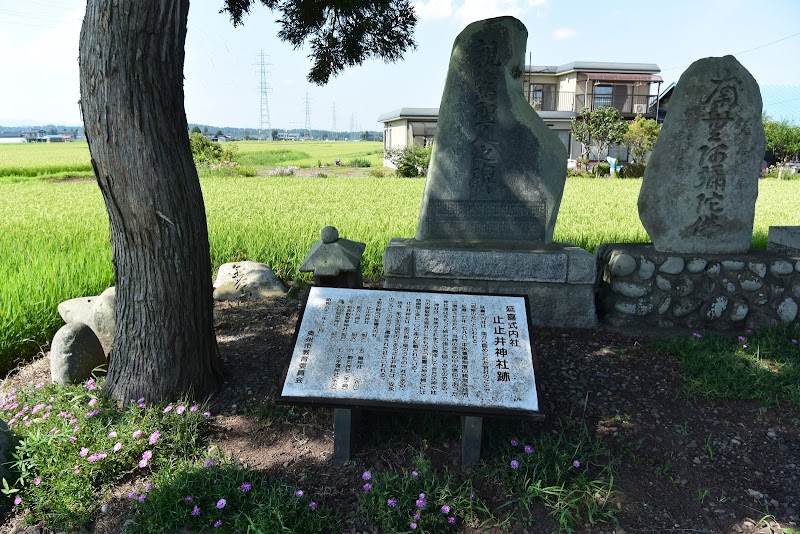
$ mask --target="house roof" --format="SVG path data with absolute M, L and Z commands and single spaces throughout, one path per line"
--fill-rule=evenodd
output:
M 590 72 L 640 73 L 647 74 L 654 74 L 659 73 L 661 69 L 656 64 L 648 63 L 597 62 L 576 61 L 558 66 L 548 66 L 526 65 L 525 70 L 528 73 L 551 74 L 563 74 L 571 71 Z
M 407 119 L 436 119 L 438 116 L 439 108 L 426 108 L 405 107 L 381 114 L 378 118 L 378 122 L 387 122 L 393 120 L 406 118 Z

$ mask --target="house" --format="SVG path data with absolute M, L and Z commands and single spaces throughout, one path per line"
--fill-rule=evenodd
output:
M 581 154 L 580 143 L 574 140 L 570 132 L 571 121 L 585 106 L 591 109 L 607 106 L 615 107 L 626 120 L 632 120 L 638 115 L 654 119 L 658 116 L 658 95 L 662 78 L 657 75 L 661 69 L 655 64 L 643 63 L 591 62 L 577 61 L 559 66 L 526 66 L 522 82 L 524 95 L 543 120 L 567 147 L 569 159 L 577 159 Z M 385 150 L 412 145 L 425 146 L 432 141 L 433 134 L 428 133 L 430 129 L 434 130 L 438 114 L 438 108 L 402 108 L 382 115 L 377 119 L 384 124 L 384 138 Z M 627 161 L 627 151 L 622 147 L 612 147 L 611 154 L 623 161 Z
M 22 133 L 16 132 L 11 133 L 1 132 L 0 135 L 0 143 L 5 144 L 9 144 L 13 143 L 15 144 L 22 143 L 26 143 L 27 140 Z
M 408 146 L 426 147 L 432 143 L 438 117 L 438 108 L 401 108 L 378 116 L 378 121 L 384 123 L 384 166 L 392 167 L 394 166 L 387 157 L 390 151 Z

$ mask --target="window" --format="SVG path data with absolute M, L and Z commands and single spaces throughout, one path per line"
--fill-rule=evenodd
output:
M 540 111 L 555 111 L 556 109 L 555 103 L 556 97 L 556 84 L 531 84 L 531 103 L 535 110 Z
M 593 92 L 593 101 L 592 110 L 601 107 L 608 107 L 612 105 L 612 99 L 613 87 L 610 85 L 595 85 Z

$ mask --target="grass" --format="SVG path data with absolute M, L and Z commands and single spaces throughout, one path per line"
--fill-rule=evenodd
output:
M 355 142 L 295 141 L 289 142 L 247 141 L 235 143 L 239 148 L 239 162 L 245 165 L 265 166 L 269 167 L 291 165 L 303 168 L 313 167 L 321 165 L 335 166 L 335 160 L 339 159 L 342 165 L 346 164 L 353 160 L 362 160 L 369 164 L 357 166 L 375 166 L 379 167 L 383 165 L 383 142 Z
M 0 183 L 17 182 L 40 178 L 60 178 L 76 176 L 91 177 L 92 173 L 88 145 L 84 142 L 73 142 L 69 143 L 44 143 L 0 144 Z
M 388 177 L 310 178 L 290 177 L 233 177 L 203 172 L 201 179 L 208 219 L 213 270 L 226 262 L 247 259 L 268 263 L 279 276 L 289 281 L 297 276 L 299 266 L 324 225 L 336 226 L 343 237 L 368 244 L 361 263 L 366 278 L 382 278 L 382 253 L 392 237 L 414 237 L 425 181 Z M 18 358 L 33 356 L 61 324 L 56 309 L 58 303 L 69 298 L 97 294 L 114 283 L 107 217 L 99 190 L 93 182 L 51 182 L 35 180 L 16 183 L 0 182 L 0 271 L 6 274 L 0 282 L 0 368 L 10 368 Z M 572 179 L 568 179 L 555 231 L 555 240 L 574 243 L 590 251 L 603 242 L 639 242 L 648 240 L 635 211 L 640 180 Z M 764 248 L 769 225 L 800 224 L 800 182 L 763 180 L 756 209 L 754 246 Z M 362 147 L 370 143 L 328 143 L 333 146 Z
M 686 390 L 693 395 L 701 395 L 710 399 L 728 399 L 757 401 L 764 404 L 773 404 L 787 402 L 800 406 L 800 325 L 775 326 L 754 331 L 750 330 L 742 332 L 737 337 L 698 334 L 684 338 L 653 343 L 655 349 L 680 358 L 684 373 Z M 714 454 L 708 439 L 705 447 L 710 457 Z

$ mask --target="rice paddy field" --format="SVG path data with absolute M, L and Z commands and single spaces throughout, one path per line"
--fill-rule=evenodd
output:
M 62 323 L 55 307 L 68 298 L 97 294 L 114 283 L 107 216 L 99 190 L 93 180 L 52 180 L 79 171 L 47 170 L 51 167 L 81 165 L 80 158 L 89 159 L 85 142 L 48 145 L 0 145 L 0 286 L 0 370 L 7 369 L 17 360 L 37 353 Z M 291 281 L 323 225 L 337 226 L 342 237 L 368 243 L 362 262 L 365 275 L 376 280 L 382 277 L 381 254 L 392 237 L 414 237 L 424 184 L 422 179 L 380 178 L 367 176 L 365 168 L 363 176 L 318 178 L 266 176 L 263 171 L 254 177 L 231 177 L 202 173 L 201 183 L 206 204 L 213 268 L 226 262 L 246 259 L 268 263 L 283 278 Z M 649 240 L 639 221 L 636 204 L 641 180 L 571 178 L 567 181 L 555 233 L 555 240 L 574 243 L 591 251 L 602 242 L 644 242 Z M 376 167 L 382 162 L 381 143 L 253 143 L 241 143 L 240 157 L 261 171 L 270 166 L 313 166 L 339 159 L 366 158 Z M 769 225 L 800 225 L 800 181 L 761 180 L 753 241 L 755 248 L 765 248 Z M 267 163 L 279 154 L 279 163 Z

